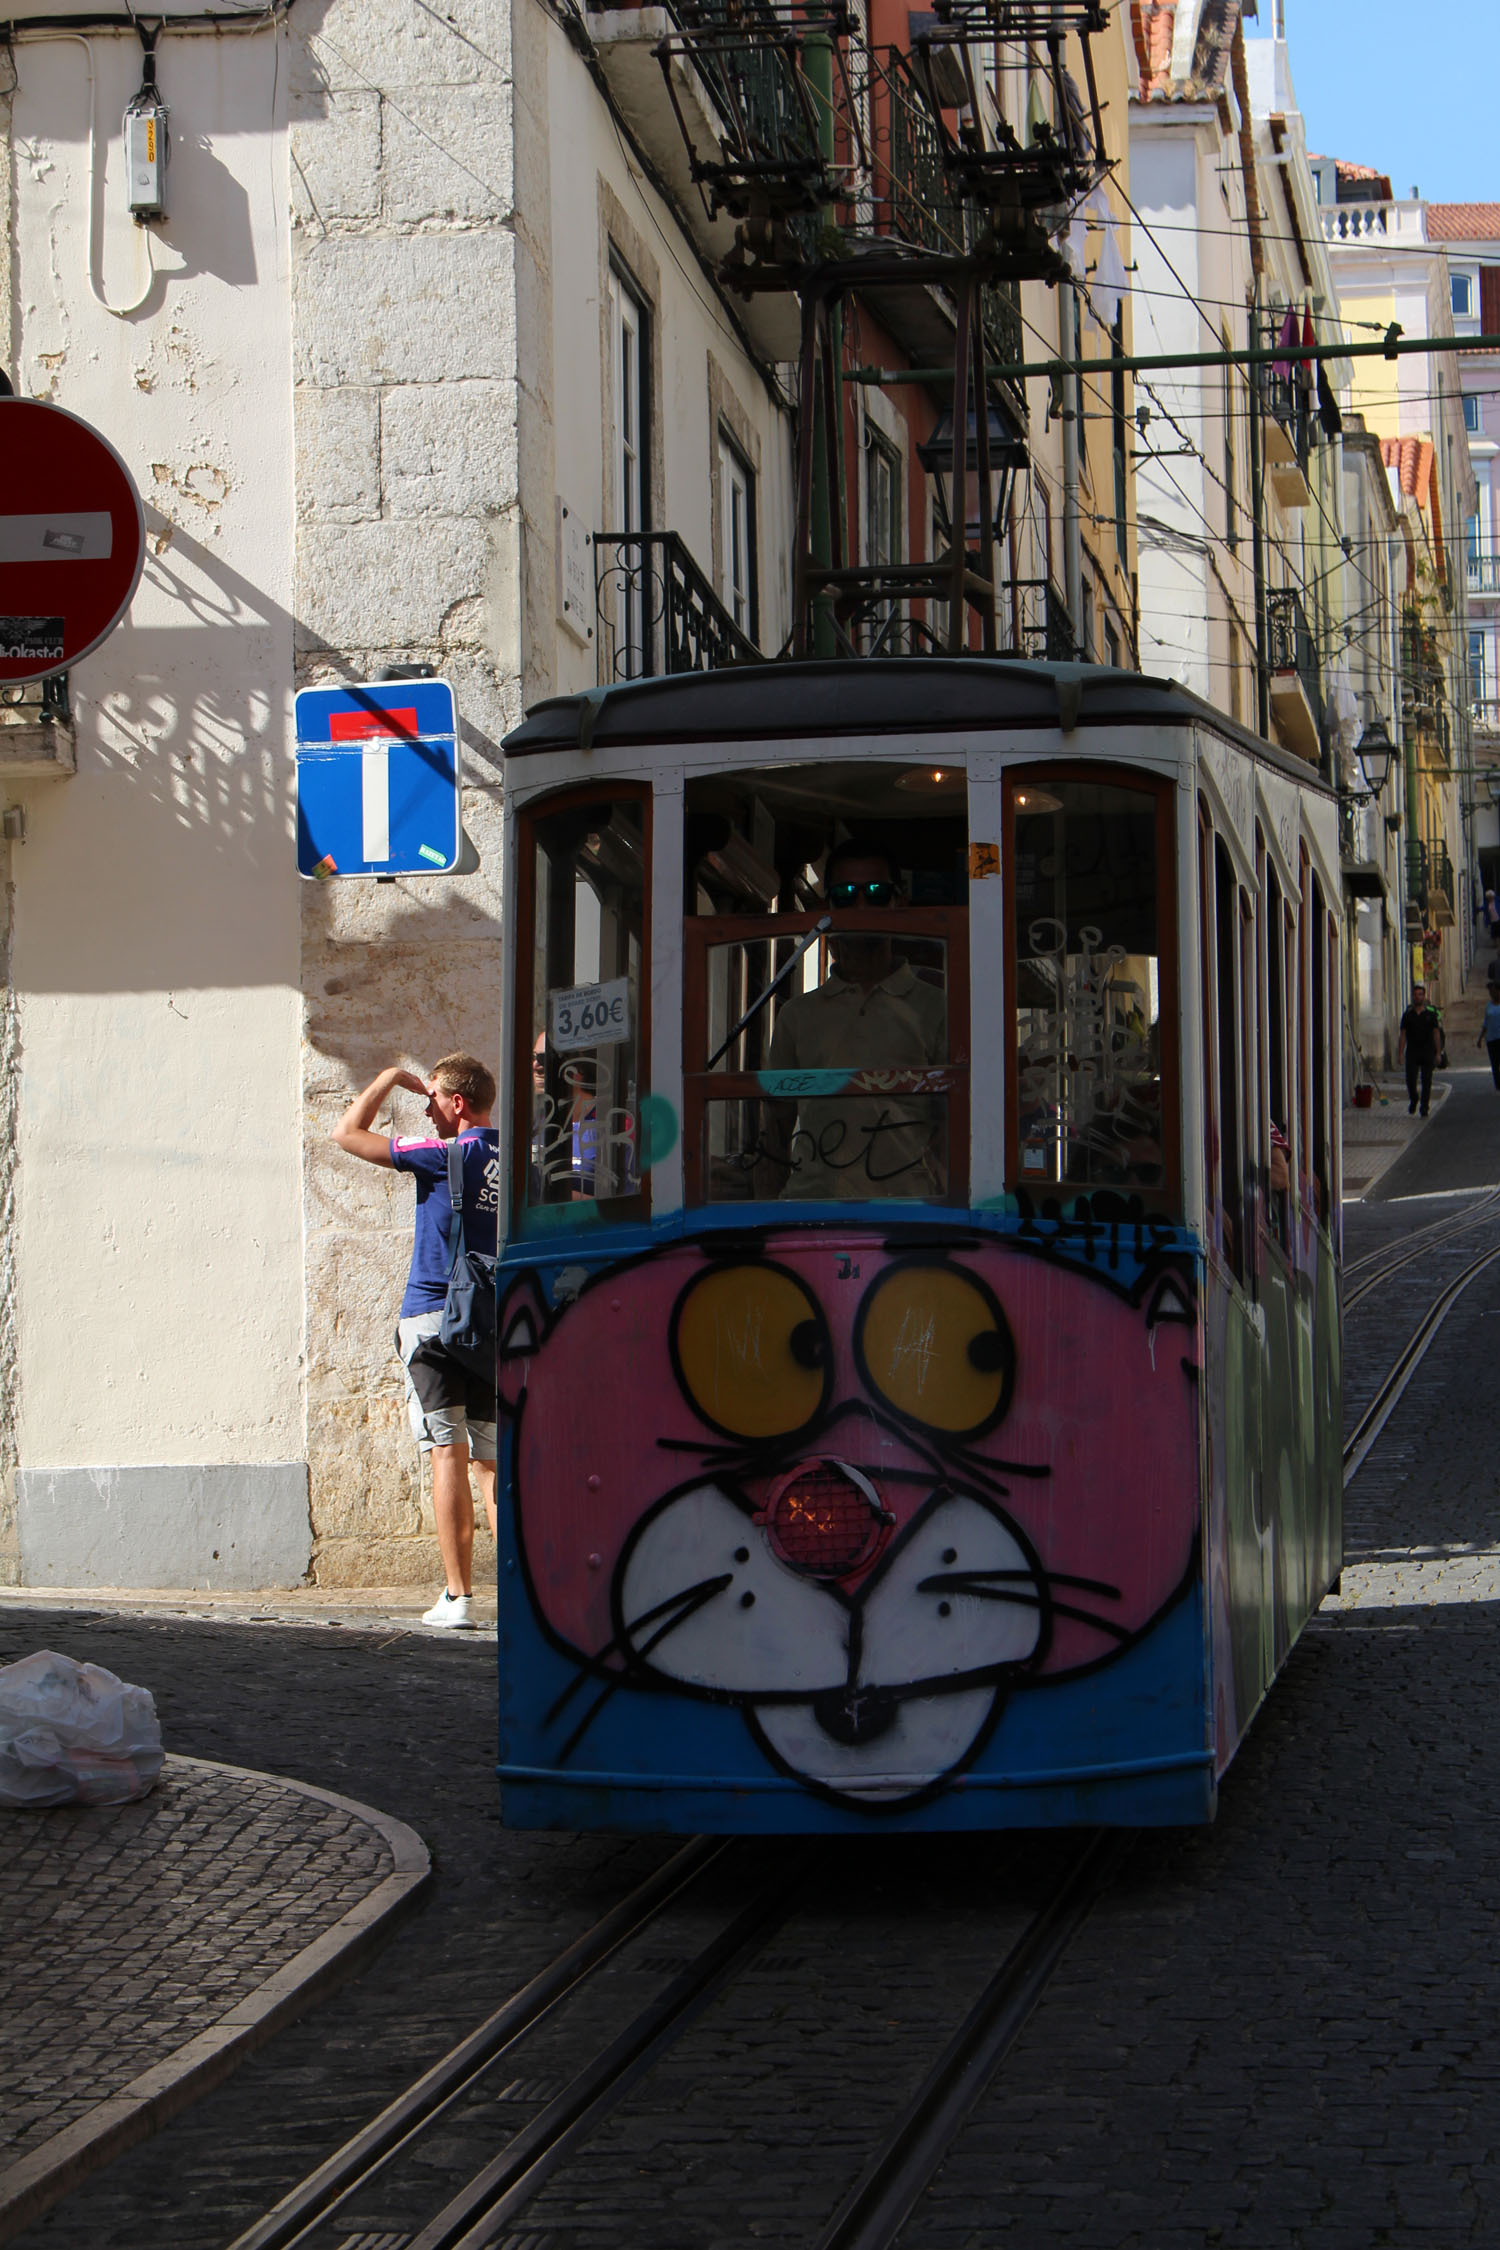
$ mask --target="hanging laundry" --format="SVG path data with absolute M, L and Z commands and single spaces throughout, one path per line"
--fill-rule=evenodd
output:
M 1068 234 L 1065 254 L 1076 279 L 1087 288 L 1093 313 L 1107 330 L 1113 328 L 1119 317 L 1122 299 L 1130 288 L 1129 277 L 1119 246 L 1118 224 L 1101 187 L 1095 187 L 1073 213 Z M 1100 236 L 1098 252 L 1092 269 L 1088 263 L 1089 233 L 1096 231 Z

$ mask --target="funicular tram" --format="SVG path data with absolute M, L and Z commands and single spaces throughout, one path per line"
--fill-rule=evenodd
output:
M 1250 1718 L 1340 1564 L 1337 820 L 1333 795 L 1310 771 L 1168 683 L 1100 669 L 926 658 L 765 666 L 641 683 L 540 705 L 507 740 L 505 1219 L 500 1272 L 502 1809 L 511 1825 L 768 1832 L 1202 1822 Z

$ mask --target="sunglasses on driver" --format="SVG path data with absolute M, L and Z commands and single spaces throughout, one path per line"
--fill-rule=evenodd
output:
M 896 884 L 891 879 L 872 879 L 861 882 L 835 882 L 829 886 L 826 894 L 828 903 L 835 908 L 845 909 L 864 904 L 876 907 L 886 907 L 892 904 L 897 894 Z

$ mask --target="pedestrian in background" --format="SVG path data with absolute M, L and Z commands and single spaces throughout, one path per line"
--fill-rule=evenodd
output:
M 442 1628 L 469 1627 L 475 1519 L 469 1463 L 479 1482 L 492 1536 L 496 1533 L 497 1407 L 493 1375 L 487 1384 L 448 1351 L 438 1338 L 453 1259 L 453 1208 L 448 1169 L 449 1144 L 461 1146 L 463 1216 L 466 1248 L 492 1258 L 496 1254 L 499 1198 L 498 1134 L 490 1122 L 497 1083 L 480 1060 L 460 1051 L 440 1059 L 427 1081 L 397 1064 L 384 1069 L 350 1104 L 331 1134 L 338 1146 L 367 1162 L 413 1175 L 417 1194 L 412 1260 L 397 1327 L 396 1346 L 404 1371 L 409 1421 L 420 1450 L 432 1458 L 434 1520 L 446 1576 L 446 1589 L 421 1621 Z M 425 1098 L 433 1135 L 397 1138 L 371 1131 L 374 1118 L 397 1086 Z
M 1432 1077 L 1442 1045 L 1441 1017 L 1437 1009 L 1429 1005 L 1425 984 L 1413 985 L 1412 1001 L 1400 1022 L 1398 1044 L 1398 1061 L 1404 1060 L 1410 1115 L 1419 1112 L 1424 1117 L 1429 1114 Z
M 1487 1048 L 1495 1087 L 1500 1092 L 1500 987 L 1492 983 L 1489 988 L 1489 997 L 1476 1045 L 1482 1044 Z

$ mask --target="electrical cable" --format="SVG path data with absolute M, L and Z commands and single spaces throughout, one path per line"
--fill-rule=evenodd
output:
M 88 223 L 86 250 L 87 279 L 91 295 L 106 312 L 118 319 L 126 319 L 142 309 L 153 292 L 157 277 L 152 250 L 151 226 L 144 225 L 139 229 L 145 239 L 147 271 L 146 285 L 140 296 L 129 305 L 117 306 L 109 302 L 104 288 L 102 231 L 98 241 L 98 280 L 95 279 L 95 241 L 97 121 L 97 85 L 92 46 L 89 38 L 77 33 L 65 32 L 54 35 L 83 47 L 88 65 L 89 91 L 89 130 Z

